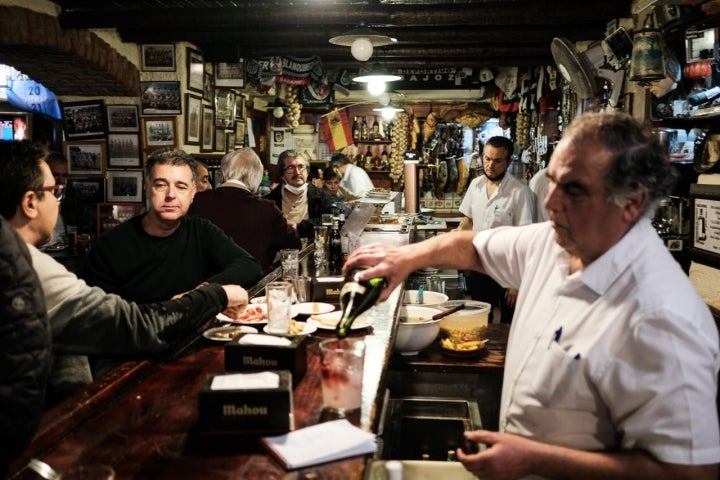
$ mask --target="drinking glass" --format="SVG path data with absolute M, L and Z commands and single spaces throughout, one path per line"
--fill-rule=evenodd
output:
M 299 250 L 295 249 L 282 249 L 280 252 L 281 265 L 283 278 L 288 279 L 296 278 L 299 274 Z
M 312 301 L 312 295 L 311 291 L 312 287 L 312 278 L 305 276 L 299 276 L 293 279 L 292 281 L 295 292 L 296 301 L 299 303 L 304 303 Z
M 268 322 L 267 327 L 268 333 L 286 335 L 290 333 L 291 323 L 291 310 L 293 287 L 292 283 L 288 282 L 271 282 L 266 285 L 266 298 L 268 314 Z
M 320 342 L 319 347 L 321 362 L 323 405 L 326 409 L 341 414 L 345 414 L 360 409 L 362 402 L 362 384 L 365 353 L 365 344 L 361 339 L 328 339 Z

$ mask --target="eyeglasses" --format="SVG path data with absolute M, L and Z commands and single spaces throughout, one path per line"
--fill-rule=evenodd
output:
M 44 186 L 36 191 L 51 192 L 55 196 L 58 202 L 62 201 L 65 196 L 65 185 L 61 184 L 50 186 Z
M 307 167 L 304 163 L 299 165 L 290 165 L 284 168 L 283 172 L 302 172 L 306 171 Z

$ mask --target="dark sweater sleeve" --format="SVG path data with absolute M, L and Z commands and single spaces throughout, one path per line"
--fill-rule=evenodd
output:
M 256 284 L 263 276 L 262 266 L 259 261 L 244 249 L 238 246 L 232 239 L 213 223 L 204 219 L 196 218 L 203 230 L 203 237 L 208 241 L 204 248 L 204 252 L 208 257 L 216 273 L 207 278 L 207 281 L 223 284 L 236 284 L 246 287 Z
M 162 351 L 175 342 L 184 338 L 211 318 L 226 308 L 228 301 L 225 291 L 219 284 L 209 284 L 192 291 L 177 300 L 145 304 L 126 301 L 114 294 L 108 294 L 96 287 L 89 287 L 83 293 L 65 301 L 55 318 L 67 320 L 54 323 L 54 352 L 61 353 L 109 356 L 118 355 L 133 355 Z

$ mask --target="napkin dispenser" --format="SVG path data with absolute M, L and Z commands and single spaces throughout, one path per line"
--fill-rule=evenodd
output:
M 292 374 L 292 382 L 294 387 L 304 377 L 307 367 L 307 335 L 288 337 L 271 337 L 267 335 L 243 334 L 225 344 L 225 371 L 230 372 L 241 372 L 271 370 L 289 370 Z M 257 337 L 267 340 L 282 341 L 286 344 L 275 345 L 248 343 L 251 339 Z
M 313 301 L 339 305 L 340 290 L 344 282 L 344 276 L 326 276 L 324 277 L 317 277 L 313 278 L 313 285 L 312 289 L 313 295 Z
M 228 381 L 232 375 L 238 376 L 238 374 L 226 373 L 207 374 L 200 392 L 198 404 L 200 430 L 205 434 L 223 434 L 234 433 L 259 435 L 285 433 L 294 429 L 292 393 L 292 374 L 285 370 L 272 370 L 263 372 L 264 376 L 280 376 L 276 385 L 264 387 L 243 388 L 241 381 L 237 386 L 230 384 L 228 389 Z M 217 389 L 217 383 L 226 383 L 225 388 Z

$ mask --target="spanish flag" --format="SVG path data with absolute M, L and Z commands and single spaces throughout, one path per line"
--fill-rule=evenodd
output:
M 345 110 L 336 110 L 327 114 L 323 119 L 323 132 L 328 143 L 329 148 L 331 152 L 337 151 L 349 145 L 353 145 L 352 132 Z

